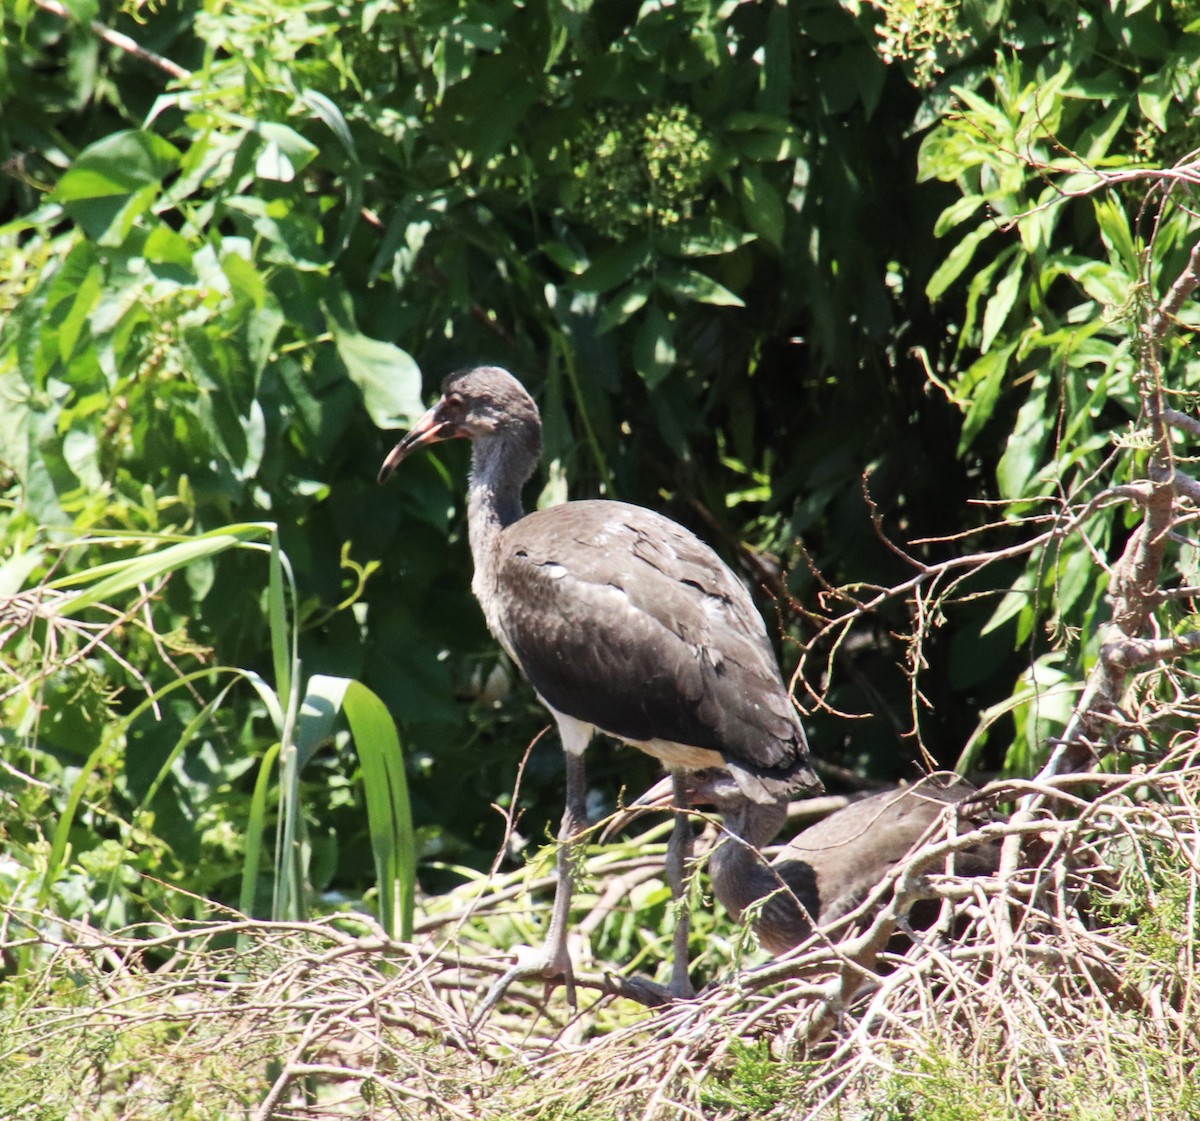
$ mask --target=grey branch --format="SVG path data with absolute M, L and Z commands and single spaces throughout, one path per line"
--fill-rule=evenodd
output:
M 1166 424 L 1200 438 L 1200 420 L 1174 409 L 1165 407 L 1161 409 L 1161 419 Z
M 1180 656 L 1200 649 L 1200 631 L 1194 631 L 1159 639 L 1123 638 L 1106 643 L 1102 651 L 1102 658 L 1109 664 L 1123 670 L 1127 670 Z
M 1155 311 L 1151 314 L 1149 325 L 1151 332 L 1161 340 L 1165 334 L 1168 325 L 1177 315 L 1200 282 L 1200 240 L 1191 251 L 1187 266 L 1177 278 L 1166 297 Z
M 190 72 L 172 61 L 141 45 L 128 36 L 109 28 L 97 20 L 91 20 L 90 25 L 92 32 L 103 41 L 160 69 L 177 79 L 185 79 L 191 76 Z M 74 21 L 74 17 L 60 0 L 34 0 L 38 7 L 65 20 Z

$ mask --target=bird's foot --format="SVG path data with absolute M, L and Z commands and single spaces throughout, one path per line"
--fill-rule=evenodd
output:
M 537 948 L 522 946 L 516 949 L 517 962 L 491 986 L 473 1020 L 473 1025 L 477 1027 L 498 1003 L 510 987 L 518 981 L 541 980 L 545 982 L 544 1000 L 548 998 L 553 988 L 560 984 L 564 985 L 568 1002 L 572 1008 L 578 1007 L 574 974 L 570 957 L 565 948 L 559 953 L 555 953 L 548 947 Z

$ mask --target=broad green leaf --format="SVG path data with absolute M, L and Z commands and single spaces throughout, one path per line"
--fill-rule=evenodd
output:
M 996 230 L 995 224 L 988 219 L 966 235 L 957 243 L 931 277 L 926 286 L 926 293 L 930 300 L 935 301 L 940 298 L 969 265 L 979 245 Z
M 981 195 L 970 193 L 944 209 L 938 218 L 934 228 L 934 237 L 941 237 L 975 213 L 978 209 L 986 203 L 986 199 Z
M 381 923 L 389 933 L 408 941 L 412 936 L 416 852 L 403 759 L 395 723 L 377 695 L 358 681 L 316 674 L 310 681 L 302 712 L 310 726 L 304 729 L 303 741 L 307 746 L 328 735 L 335 713 L 344 710 L 359 757 L 371 839 L 378 880 Z
M 347 316 L 348 304 L 336 314 L 331 305 L 327 304 L 330 325 L 338 353 L 351 380 L 361 391 L 365 408 L 373 423 L 383 429 L 409 425 L 425 411 L 421 399 L 421 375 L 416 363 L 408 353 L 391 343 L 365 336 L 352 326 Z
M 670 374 L 676 363 L 673 326 L 670 319 L 655 305 L 649 309 L 638 329 L 633 348 L 635 368 L 652 392 Z
M 965 372 L 959 387 L 961 393 L 969 386 L 970 403 L 967 409 L 959 444 L 960 453 L 968 448 L 990 418 L 1001 391 L 1011 358 L 1015 349 L 1015 343 L 983 355 Z
M 416 849 L 404 766 L 396 727 L 382 701 L 369 688 L 354 680 L 348 685 L 343 703 L 362 767 L 372 844 L 378 878 L 382 924 L 389 933 L 403 940 L 412 939 L 416 864 Z
M 689 221 L 659 232 L 655 237 L 655 248 L 668 255 L 679 257 L 692 257 L 722 255 L 733 251 L 754 240 L 755 235 L 739 229 L 731 223 L 712 216 L 707 219 Z
M 756 168 L 746 167 L 738 180 L 738 193 L 746 223 L 762 240 L 777 250 L 782 250 L 785 227 L 785 213 L 784 202 L 779 193 Z
M 36 547 L 16 553 L 0 563 L 0 600 L 13 596 L 24 586 L 26 581 L 45 561 L 45 554 L 41 548 Z
M 78 155 L 51 193 L 53 201 L 68 203 L 111 196 L 132 194 L 144 187 L 159 185 L 163 178 L 178 167 L 181 152 L 169 142 L 153 133 L 135 130 L 115 133 L 91 145 Z
M 644 278 L 635 281 L 606 301 L 598 322 L 598 331 L 602 333 L 610 330 L 624 323 L 645 306 L 654 288 L 653 280 Z
M 1174 98 L 1174 76 L 1169 67 L 1157 70 L 1144 79 L 1138 91 L 1137 100 L 1140 111 L 1159 131 L 1165 133 L 1168 129 L 1167 115 Z
M 293 174 L 302 170 L 318 156 L 320 150 L 313 144 L 290 127 L 277 122 L 254 122 L 253 127 L 266 143 L 264 151 L 275 153 L 285 161 L 288 169 Z
M 1094 165 L 1109 154 L 1110 147 L 1114 139 L 1120 132 L 1128 114 L 1129 106 L 1127 102 L 1120 101 L 1107 110 L 1102 116 L 1085 131 L 1076 147 L 1082 154 L 1086 162 Z
M 1046 381 L 1044 375 L 1040 375 L 1035 381 L 1028 400 L 1019 409 L 1017 419 L 996 469 L 996 475 L 1002 497 L 1011 499 L 1024 498 L 1040 466 L 1045 443 L 1055 420 L 1046 400 Z
M 1103 262 L 1091 261 L 1070 270 L 1069 275 L 1078 283 L 1085 293 L 1099 304 L 1109 307 L 1123 307 L 1131 296 L 1132 284 L 1128 276 L 1121 270 Z
M 981 337 L 979 346 L 982 353 L 986 353 L 1003 327 L 1016 301 L 1023 277 L 1023 261 L 1019 257 L 996 287 L 994 293 L 987 303 L 983 319 Z
M 602 294 L 630 280 L 651 261 L 651 245 L 646 241 L 635 239 L 600 254 L 572 284 L 578 291 Z
M 664 269 L 659 275 L 659 288 L 683 299 L 721 306 L 744 307 L 744 300 L 707 275 L 688 269 Z

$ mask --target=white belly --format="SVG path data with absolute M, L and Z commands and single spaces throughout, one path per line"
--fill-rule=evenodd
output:
M 711 767 L 726 767 L 725 758 L 717 751 L 680 744 L 656 738 L 647 741 L 627 740 L 623 741 L 659 759 L 669 769 L 696 770 Z M 582 755 L 596 731 L 594 726 L 557 711 L 539 697 L 554 717 L 560 733 L 563 749 L 574 756 Z

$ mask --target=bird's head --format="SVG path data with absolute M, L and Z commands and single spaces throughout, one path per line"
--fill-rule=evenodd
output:
M 540 450 L 540 416 L 534 400 L 515 377 L 499 367 L 483 366 L 450 374 L 443 383 L 441 397 L 416 423 L 387 456 L 379 472 L 379 483 L 385 482 L 397 466 L 416 448 L 456 438 L 483 441 L 503 435 L 525 445 L 525 451 L 535 462 Z

